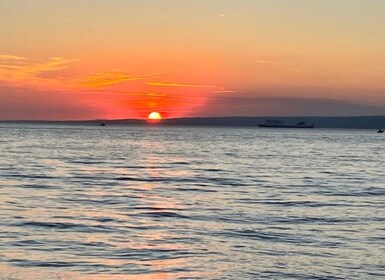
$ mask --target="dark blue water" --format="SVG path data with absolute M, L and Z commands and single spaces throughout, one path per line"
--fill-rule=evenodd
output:
M 244 128 L 210 128 L 139 126 L 108 127 L 0 124 L 0 279 L 379 279 L 385 277 L 385 136 L 364 130 L 299 130 Z

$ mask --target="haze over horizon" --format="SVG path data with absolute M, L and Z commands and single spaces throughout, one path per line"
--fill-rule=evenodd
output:
M 264 116 L 273 115 L 296 116 L 349 116 L 385 114 L 385 20 L 383 16 L 385 1 L 377 0 L 269 0 L 199 0 L 189 1 L 167 0 L 148 1 L 140 0 L 73 0 L 61 1 L 39 0 L 3 0 L 0 4 L 0 120 L 64 120 L 145 118 L 152 110 L 161 113 L 164 118 L 226 116 Z

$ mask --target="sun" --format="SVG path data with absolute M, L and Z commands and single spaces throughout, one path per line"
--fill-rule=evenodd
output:
M 151 112 L 148 116 L 148 120 L 151 121 L 160 121 L 162 118 L 161 114 L 157 112 Z

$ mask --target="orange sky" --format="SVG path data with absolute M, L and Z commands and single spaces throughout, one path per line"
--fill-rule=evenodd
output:
M 72 0 L 62 1 L 40 0 L 2 0 L 0 4 L 0 119 L 48 119 L 145 118 L 151 111 L 158 111 L 165 117 L 202 116 L 313 115 L 360 115 L 385 114 L 385 18 L 383 14 L 385 2 L 381 0 L 214 0 L 206 1 L 152 0 Z

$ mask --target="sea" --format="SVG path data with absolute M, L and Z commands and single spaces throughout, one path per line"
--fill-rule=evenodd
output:
M 372 130 L 289 129 L 273 129 L 230 127 L 202 127 L 146 125 L 140 126 L 96 126 L 53 124 L 0 123 L 0 279 L 57 279 L 112 280 L 244 279 L 385 279 L 385 135 Z

